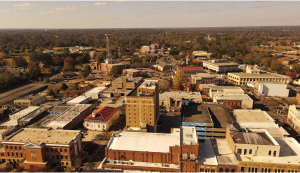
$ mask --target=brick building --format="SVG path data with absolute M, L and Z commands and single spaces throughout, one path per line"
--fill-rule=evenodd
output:
M 151 131 L 153 132 L 155 128 L 156 119 L 158 114 L 159 108 L 159 88 L 157 82 L 159 81 L 155 80 L 146 80 L 139 86 L 126 96 L 125 100 L 126 118 L 126 126 L 127 126 L 126 130 Z
M 137 77 L 142 76 L 143 72 L 141 70 L 133 69 L 123 69 L 123 74 L 127 76 L 128 77 Z
M 31 166 L 44 167 L 47 163 L 51 162 L 55 162 L 59 165 L 66 166 L 73 166 L 73 161 L 76 156 L 82 151 L 82 139 L 80 130 L 63 130 L 27 128 L 23 128 L 14 133 L 7 138 L 2 142 L 3 146 L 0 153 L 2 160 L 4 157 L 6 161 L 18 161 L 20 166 L 24 166 L 25 170 Z
M 178 67 L 177 71 L 181 71 L 185 74 L 187 78 L 190 78 L 192 74 L 193 75 L 197 73 L 202 73 L 204 71 L 203 68 L 204 67 Z
M 98 70 L 103 72 L 108 73 L 114 69 L 117 69 L 121 71 L 122 73 L 122 71 L 126 66 L 125 64 L 121 63 L 101 63 L 95 62 L 95 63 L 91 65 L 91 69 L 94 70 Z
M 136 88 L 143 80 L 143 77 L 129 77 L 121 76 L 123 77 L 118 77 L 118 78 L 112 81 L 112 87 L 117 89 L 128 90 L 128 89 L 132 90 Z
M 195 85 L 196 83 L 196 88 L 198 88 L 200 84 L 216 84 L 214 85 L 222 86 L 224 82 L 224 79 L 222 75 L 215 74 L 215 75 L 207 73 L 198 73 L 195 75 L 191 75 L 192 81 Z

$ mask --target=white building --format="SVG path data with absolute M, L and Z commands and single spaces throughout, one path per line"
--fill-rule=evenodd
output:
M 235 109 L 231 111 L 231 112 L 237 125 L 240 129 L 244 129 L 248 131 L 256 131 L 259 129 L 267 130 L 273 137 L 281 137 L 288 136 L 289 134 L 283 127 L 279 127 L 278 124 L 275 124 L 275 120 L 266 112 L 259 109 L 253 110 L 249 110 Z
M 203 61 L 203 67 L 208 68 L 206 69 L 212 70 L 216 72 L 223 72 L 232 71 L 236 71 L 240 70 L 238 68 L 239 64 L 235 63 L 229 62 L 225 59 L 220 59 L 218 60 L 213 60 Z
M 253 105 L 253 100 L 246 94 L 228 94 L 224 95 L 216 94 L 213 98 L 213 102 L 223 103 L 227 108 L 229 108 L 233 109 L 229 106 L 234 105 L 238 108 L 239 106 L 242 109 L 252 109 Z
M 79 96 L 71 100 L 66 103 L 68 105 L 83 104 L 89 103 L 92 99 L 92 97 L 90 96 Z
M 92 89 L 85 92 L 85 96 L 89 96 L 93 99 L 98 99 L 103 97 L 107 97 L 101 92 L 103 91 L 108 88 L 106 87 L 94 87 L 96 88 L 92 88 Z
M 100 131 L 106 131 L 119 119 L 120 113 L 120 108 L 115 108 L 104 106 L 106 107 L 100 107 L 95 111 L 87 117 L 84 120 L 84 125 L 87 129 L 91 130 Z
M 217 95 L 224 94 L 222 95 L 231 94 L 244 94 L 244 90 L 237 86 L 213 86 L 209 88 L 209 95 L 212 99 L 215 95 L 219 94 Z
M 289 95 L 289 89 L 287 89 L 287 84 L 281 83 L 282 82 L 265 81 L 256 81 L 254 85 L 256 90 L 257 90 L 259 94 L 267 96 L 273 96 L 288 97 Z
M 291 105 L 290 104 L 289 109 L 287 120 L 288 124 L 297 132 L 300 133 L 300 106 L 298 105 Z

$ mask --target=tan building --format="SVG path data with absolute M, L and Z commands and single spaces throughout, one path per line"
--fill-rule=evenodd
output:
M 287 76 L 271 73 L 260 74 L 242 73 L 228 73 L 228 80 L 233 82 L 239 85 L 245 85 L 250 82 L 259 81 L 276 81 L 281 82 L 286 84 L 290 82 L 291 80 L 291 78 Z
M 240 70 L 238 68 L 238 64 L 236 63 L 229 62 L 225 59 L 220 59 L 216 60 L 213 60 L 203 61 L 203 67 L 205 67 L 207 69 L 217 72 L 223 72 L 232 71 L 236 71 Z
M 237 86 L 211 86 L 209 89 L 209 95 L 212 99 L 215 95 L 219 94 L 217 95 L 224 94 L 222 95 L 231 94 L 244 94 L 244 90 L 241 88 Z
M 126 118 L 126 130 L 139 131 L 154 131 L 157 117 L 159 109 L 159 88 L 157 82 L 159 81 L 155 80 L 146 80 L 139 86 L 126 96 L 125 100 Z
M 180 71 L 182 71 L 188 79 L 189 78 L 192 76 L 190 75 L 194 75 L 198 73 L 202 73 L 204 71 L 203 68 L 204 67 L 178 67 L 177 72 Z
M 215 94 L 213 98 L 213 102 L 221 103 L 225 105 L 228 109 L 252 109 L 253 107 L 253 100 L 246 94 L 225 94 L 227 95 L 219 94 Z
M 195 92 L 177 91 L 173 91 L 169 92 L 164 92 L 159 94 L 159 105 L 165 107 L 163 108 L 169 109 L 173 108 L 176 109 L 180 109 L 183 104 L 186 105 L 187 105 L 191 102 L 197 103 L 201 103 L 202 102 L 202 98 L 200 93 L 199 92 Z
M 23 166 L 26 170 L 31 166 L 43 167 L 50 162 L 54 162 L 62 166 L 74 166 L 74 160 L 77 156 L 82 150 L 82 138 L 80 130 L 59 130 L 49 129 L 27 128 L 23 128 L 14 133 L 7 138 L 2 142 L 3 145 L 0 153 L 1 155 L 0 159 L 5 159 L 5 161 L 19 161 L 19 166 Z
M 42 103 L 46 101 L 46 96 L 44 95 L 30 95 L 26 96 L 22 98 L 15 100 L 14 99 L 14 104 L 20 106 L 38 106 Z
M 120 108 L 115 108 L 104 106 L 106 107 L 100 107 L 96 110 L 90 115 L 84 119 L 84 125 L 87 129 L 91 130 L 100 131 L 106 131 L 119 119 L 120 113 Z
M 287 121 L 290 126 L 298 133 L 300 133 L 300 106 L 298 105 L 290 105 L 289 108 L 288 116 L 287 117 Z
M 260 74 L 260 70 L 252 66 L 249 66 L 249 64 L 246 68 L 246 73 L 256 74 Z
M 127 76 L 128 77 L 135 77 L 144 76 L 142 74 L 144 73 L 140 70 L 134 69 L 123 69 L 123 75 Z
M 118 78 L 113 81 L 112 82 L 112 87 L 117 89 L 128 90 L 128 89 L 131 90 L 135 89 L 143 80 L 143 77 L 127 77 L 123 76 Z

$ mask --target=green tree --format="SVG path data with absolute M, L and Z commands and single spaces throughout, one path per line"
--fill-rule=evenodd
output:
M 81 76 L 85 78 L 91 73 L 91 67 L 89 65 L 85 65 L 83 70 L 80 71 Z
M 41 70 L 37 62 L 30 62 L 28 65 L 28 72 L 30 76 L 30 79 L 37 79 L 41 74 Z
M 28 65 L 28 64 L 25 58 L 21 57 L 16 57 L 12 58 L 12 67 L 16 68 L 17 67 L 23 67 Z
M 64 59 L 64 64 L 63 71 L 74 71 L 75 69 L 75 60 L 72 58 L 70 57 L 68 57 Z
M 54 93 L 53 89 L 50 88 L 50 90 L 49 88 L 46 95 L 48 96 L 52 96 L 52 98 L 55 94 L 55 91 Z
M 68 89 L 68 85 L 67 85 L 64 83 L 62 83 L 60 89 L 64 91 L 67 89 Z

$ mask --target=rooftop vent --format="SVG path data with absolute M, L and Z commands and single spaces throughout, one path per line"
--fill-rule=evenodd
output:
M 92 113 L 92 117 L 95 117 L 96 115 L 94 110 Z

